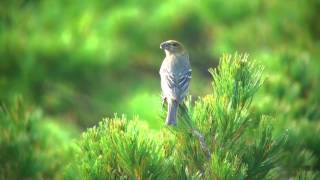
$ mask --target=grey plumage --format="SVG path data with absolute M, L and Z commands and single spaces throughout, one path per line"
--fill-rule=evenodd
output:
M 161 66 L 160 71 L 162 94 L 163 98 L 167 101 L 168 105 L 168 111 L 166 121 L 167 125 L 176 125 L 176 117 L 177 109 L 179 105 L 183 100 L 188 92 L 189 84 L 191 77 L 191 68 L 188 54 L 184 48 L 183 45 L 178 42 L 173 40 L 169 40 L 161 44 L 160 47 L 165 50 L 166 56 Z

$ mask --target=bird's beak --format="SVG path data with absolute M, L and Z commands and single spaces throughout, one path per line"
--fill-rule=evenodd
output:
M 160 44 L 160 49 L 167 49 L 168 45 L 166 42 L 164 42 Z

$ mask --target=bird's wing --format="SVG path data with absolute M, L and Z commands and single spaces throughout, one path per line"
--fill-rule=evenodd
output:
M 163 96 L 171 98 L 176 100 L 179 102 L 184 98 L 188 91 L 189 84 L 191 77 L 191 69 L 187 69 L 187 70 L 183 72 L 178 74 L 168 73 L 167 71 L 161 72 L 160 71 L 161 81 L 161 85 L 163 93 Z
M 183 99 L 186 95 L 188 91 L 189 85 L 191 78 L 191 71 L 192 73 L 191 69 L 189 69 L 183 73 L 179 76 L 178 77 L 178 85 L 180 92 L 180 98 Z

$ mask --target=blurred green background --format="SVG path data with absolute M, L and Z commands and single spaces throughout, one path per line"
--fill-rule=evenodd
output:
M 68 124 L 68 126 L 53 126 L 63 132 L 71 128 L 80 131 L 95 125 L 102 117 L 125 113 L 129 117 L 137 116 L 148 123 L 150 127 L 156 129 L 164 125 L 160 117 L 161 107 L 159 70 L 164 54 L 159 48 L 160 43 L 169 39 L 180 40 L 189 50 L 193 73 L 190 94 L 195 97 L 202 96 L 211 91 L 211 79 L 207 69 L 218 65 L 220 56 L 224 53 L 246 52 L 265 67 L 265 82 L 254 102 L 254 111 L 274 116 L 278 119 L 275 125 L 279 130 L 290 129 L 298 144 L 302 144 L 316 155 L 315 164 L 319 169 L 320 140 L 316 138 L 320 128 L 320 11 L 320 0 L 294 0 L 288 1 L 266 0 L 203 0 L 199 1 L 165 0 L 161 1 L 139 0 L 104 1 L 56 0 L 35 1 L 29 0 L 1 0 L 0 7 L 0 98 L 2 104 L 9 104 L 17 97 L 22 97 L 25 104 L 40 111 L 47 120 L 55 124 Z
M 75 124 L 81 128 L 92 126 L 104 116 L 111 116 L 115 113 L 136 116 L 148 121 L 151 127 L 158 128 L 162 121 L 154 116 L 160 111 L 160 87 L 158 71 L 164 54 L 159 48 L 160 42 L 170 39 L 176 39 L 184 43 L 190 53 L 193 70 L 193 77 L 190 93 L 195 97 L 206 94 L 210 89 L 208 68 L 216 66 L 221 53 L 246 52 L 266 66 L 267 83 L 271 86 L 262 98 L 266 104 L 268 95 L 278 98 L 288 95 L 287 101 L 299 102 L 297 109 L 305 113 L 315 114 L 319 107 L 316 103 L 319 99 L 318 90 L 320 40 L 320 4 L 319 0 L 280 2 L 275 0 L 187 1 L 136 1 L 132 0 L 120 1 L 91 1 L 86 2 L 74 0 L 60 1 L 55 0 L 37 1 L 2 1 L 0 8 L 1 25 L 0 32 L 0 74 L 0 101 L 8 101 L 19 94 L 30 104 L 41 108 L 48 116 Z
M 1 25 L 0 32 L 0 74 L 0 99 L 6 101 L 17 95 L 21 95 L 29 103 L 41 108 L 48 116 L 71 122 L 82 128 L 90 127 L 104 116 L 111 116 L 116 112 L 120 114 L 125 113 L 129 116 L 139 115 L 141 119 L 148 120 L 151 127 L 157 127 L 163 122 L 155 117 L 160 108 L 160 88 L 158 71 L 164 54 L 159 48 L 160 42 L 170 39 L 176 39 L 184 43 L 189 50 L 193 69 L 193 78 L 191 86 L 191 95 L 196 96 L 206 94 L 210 89 L 208 68 L 216 66 L 221 53 L 247 52 L 264 64 L 267 70 L 272 72 L 269 81 L 285 84 L 290 89 L 274 89 L 276 94 L 303 93 L 301 88 L 308 90 L 317 83 L 319 50 L 320 26 L 320 4 L 318 0 L 281 2 L 275 0 L 187 1 L 136 1 L 132 0 L 120 1 L 90 1 L 86 2 L 74 0 L 61 1 L 57 0 L 35 1 L 2 1 L 0 8 Z

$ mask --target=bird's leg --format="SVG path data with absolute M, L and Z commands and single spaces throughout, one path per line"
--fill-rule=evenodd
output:
M 166 101 L 167 103 L 167 98 L 163 96 L 162 99 L 162 107 L 164 110 L 165 106 Z

